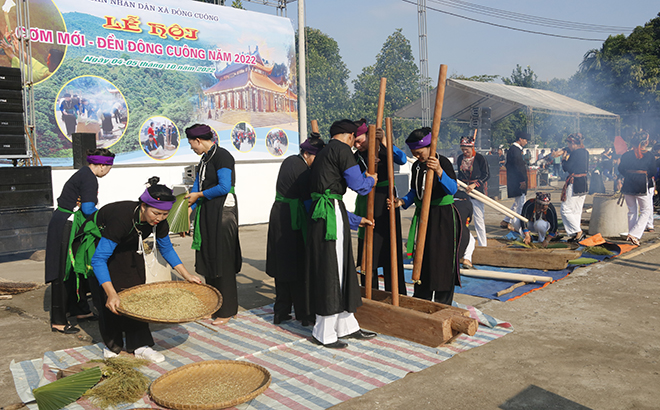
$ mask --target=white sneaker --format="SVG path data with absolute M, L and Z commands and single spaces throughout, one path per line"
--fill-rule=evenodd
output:
M 103 351 L 103 355 L 104 359 L 108 359 L 113 358 L 118 356 L 118 354 L 106 348 L 104 348 Z
M 136 358 L 148 360 L 154 363 L 159 363 L 164 361 L 165 359 L 164 355 L 154 350 L 150 346 L 145 346 L 135 350 L 134 354 Z

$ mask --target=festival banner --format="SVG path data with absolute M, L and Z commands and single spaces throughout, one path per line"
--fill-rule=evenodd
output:
M 37 149 L 45 164 L 66 166 L 72 163 L 71 134 L 83 132 L 96 134 L 97 147 L 107 147 L 117 154 L 116 164 L 197 163 L 198 157 L 190 148 L 185 137 L 185 128 L 198 122 L 211 125 L 219 145 L 229 150 L 237 160 L 264 160 L 281 158 L 298 152 L 298 116 L 294 32 L 289 19 L 276 16 L 193 1 L 185 2 L 171 0 L 143 1 L 108 0 L 30 0 L 30 30 L 16 27 L 16 8 L 11 0 L 1 0 L 4 17 L 0 22 L 1 38 L 0 65 L 18 67 L 19 63 L 18 41 L 25 35 L 31 39 L 35 101 Z

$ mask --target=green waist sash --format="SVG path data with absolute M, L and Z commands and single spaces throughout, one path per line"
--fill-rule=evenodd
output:
M 312 220 L 324 219 L 326 223 L 326 232 L 325 239 L 326 241 L 337 240 L 337 225 L 334 204 L 332 199 L 338 200 L 342 200 L 343 196 L 339 194 L 332 194 L 328 188 L 323 194 L 312 192 L 311 195 L 312 200 L 317 201 L 312 216 Z
M 355 210 L 354 214 L 363 217 L 367 217 L 367 203 L 368 195 L 357 195 L 355 205 Z M 389 180 L 385 180 L 377 183 L 375 187 L 384 187 L 389 186 Z M 358 237 L 364 239 L 364 228 L 360 227 L 358 230 Z
M 307 231 L 307 216 L 304 204 L 299 198 L 286 198 L 280 193 L 276 191 L 275 201 L 285 203 L 289 205 L 291 222 L 291 227 L 294 231 L 298 230 L 302 230 L 303 239 L 306 243 Z
M 416 240 L 417 227 L 419 222 L 419 217 L 421 213 L 421 208 L 422 202 L 416 197 L 414 201 L 416 207 L 414 215 L 409 230 L 407 243 L 406 250 L 407 255 L 410 256 L 413 254 L 415 240 Z M 431 206 L 440 206 L 449 205 L 454 203 L 453 195 L 446 195 L 431 201 Z
M 194 224 L 193 239 L 191 249 L 199 251 L 201 248 L 201 232 L 199 228 L 200 226 L 200 220 L 201 208 L 206 199 L 202 197 L 198 199 Z M 236 194 L 233 185 L 228 193 Z
M 72 244 L 74 240 L 76 234 L 80 228 L 85 222 L 86 218 L 80 209 L 75 212 L 58 206 L 57 210 L 61 212 L 74 215 L 73 223 L 69 237 L 67 250 L 68 262 L 65 266 L 65 273 L 64 280 L 68 279 L 72 270 L 73 270 L 75 263 L 75 256 L 72 251 Z

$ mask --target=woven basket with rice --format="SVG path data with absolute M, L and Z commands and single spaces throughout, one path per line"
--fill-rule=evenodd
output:
M 206 361 L 189 364 L 168 372 L 153 382 L 150 387 L 150 395 L 154 402 L 166 408 L 178 410 L 207 410 L 227 408 L 249 401 L 261 394 L 269 387 L 271 376 L 269 372 L 261 366 L 247 362 L 226 360 L 224 361 Z
M 140 285 L 119 292 L 121 303 L 117 310 L 122 314 L 137 320 L 155 323 L 182 323 L 195 321 L 209 316 L 220 308 L 222 304 L 222 296 L 217 290 L 209 285 L 178 281 L 171 281 L 167 282 L 158 282 Z

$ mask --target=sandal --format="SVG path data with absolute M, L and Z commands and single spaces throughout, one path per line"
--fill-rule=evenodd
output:
M 634 246 L 640 246 L 640 241 L 636 238 L 633 236 L 629 235 L 628 234 L 627 241 L 631 242 Z
M 65 334 L 75 334 L 81 331 L 80 330 L 80 329 L 76 327 L 69 324 L 66 324 L 62 330 L 59 329 L 51 326 L 51 331 L 53 332 L 57 332 Z

